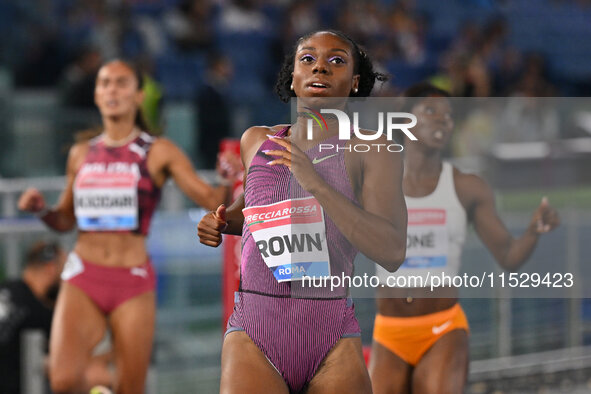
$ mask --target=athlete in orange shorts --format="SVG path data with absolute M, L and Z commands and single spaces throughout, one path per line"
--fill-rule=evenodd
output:
M 408 212 L 407 255 L 405 262 L 393 276 L 377 267 L 383 284 L 389 278 L 401 276 L 454 275 L 458 274 L 467 223 L 472 222 L 478 235 L 502 267 L 511 270 L 519 268 L 533 251 L 540 235 L 553 229 L 559 222 L 557 213 L 544 198 L 535 212 L 525 233 L 519 238 L 513 238 L 497 215 L 492 190 L 480 177 L 463 173 L 442 159 L 442 153 L 451 135 L 453 124 L 450 101 L 447 93 L 427 84 L 419 84 L 406 91 L 406 111 L 417 115 L 418 122 L 412 133 L 419 139 L 405 145 L 403 188 Z M 468 322 L 459 304 L 455 289 L 442 287 L 428 293 L 431 298 L 423 298 L 427 293 L 424 288 L 378 288 L 377 311 L 374 330 L 374 339 L 370 363 L 370 373 L 374 393 L 463 393 L 468 371 Z

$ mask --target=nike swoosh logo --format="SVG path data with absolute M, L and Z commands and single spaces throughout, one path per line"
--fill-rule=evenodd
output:
M 323 161 L 332 157 L 336 156 L 338 154 L 332 154 L 334 155 L 325 156 L 321 158 L 314 158 L 312 161 L 312 162 L 314 165 L 319 163 Z
M 452 322 L 453 321 L 449 320 L 444 323 L 438 326 L 433 326 L 432 329 L 433 334 L 437 335 L 444 331 Z

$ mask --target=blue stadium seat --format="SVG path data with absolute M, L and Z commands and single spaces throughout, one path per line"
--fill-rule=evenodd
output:
M 156 72 L 157 80 L 163 85 L 165 92 L 165 98 L 172 100 L 194 99 L 203 84 L 203 77 L 205 69 L 205 56 L 199 53 L 195 54 L 184 54 L 171 51 L 157 58 L 156 63 Z

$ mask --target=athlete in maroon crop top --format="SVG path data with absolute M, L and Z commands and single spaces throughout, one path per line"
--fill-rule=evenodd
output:
M 130 64 L 117 60 L 106 64 L 100 69 L 96 79 L 95 102 L 102 115 L 104 132 L 92 140 L 75 144 L 70 150 L 67 168 L 67 184 L 56 207 L 47 210 L 44 198 L 37 189 L 29 189 L 20 197 L 19 206 L 21 210 L 37 213 L 48 226 L 57 231 L 69 231 L 78 226 L 78 239 L 62 273 L 63 284 L 57 302 L 50 342 L 49 372 L 52 389 L 55 393 L 89 392 L 84 373 L 93 349 L 103 337 L 108 323 L 113 334 L 117 372 L 112 385 L 117 394 L 142 393 L 151 353 L 155 315 L 155 276 L 147 254 L 145 242 L 151 218 L 160 197 L 160 189 L 171 176 L 183 192 L 199 205 L 211 209 L 224 202 L 229 194 L 226 187 L 213 188 L 197 176 L 189 160 L 175 144 L 163 138 L 155 138 L 146 132 L 138 109 L 143 99 L 141 77 Z

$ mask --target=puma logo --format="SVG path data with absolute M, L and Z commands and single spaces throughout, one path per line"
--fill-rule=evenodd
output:
M 130 273 L 133 275 L 139 276 L 145 278 L 149 277 L 148 276 L 147 270 L 145 268 L 139 267 L 133 267 L 132 269 L 131 267 Z

